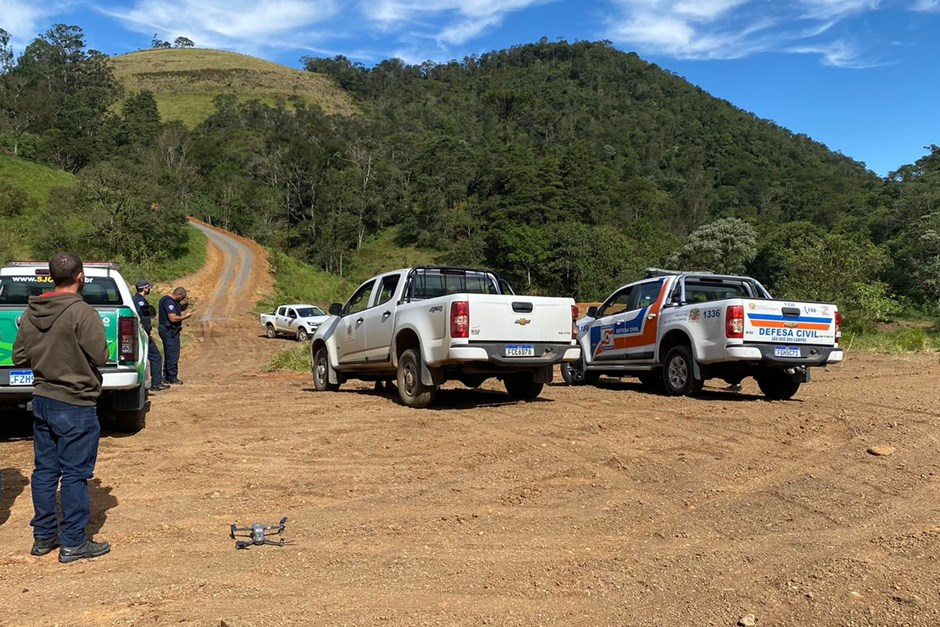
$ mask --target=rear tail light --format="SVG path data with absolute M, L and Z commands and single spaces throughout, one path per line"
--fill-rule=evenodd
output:
M 726 338 L 743 338 L 744 326 L 744 310 L 742 305 L 732 305 L 727 307 L 726 314 Z
M 120 317 L 118 323 L 118 361 L 123 362 L 132 362 L 136 361 L 138 335 L 137 332 L 137 319 L 134 317 Z
M 450 317 L 451 327 L 451 338 L 469 338 L 469 301 L 455 301 L 451 303 Z
M 577 322 L 579 311 L 577 305 L 571 305 L 572 321 L 572 339 L 576 339 L 578 334 L 578 327 Z
M 836 343 L 840 343 L 842 336 L 841 330 L 842 320 L 842 316 L 840 312 L 836 311 L 835 316 L 835 339 Z

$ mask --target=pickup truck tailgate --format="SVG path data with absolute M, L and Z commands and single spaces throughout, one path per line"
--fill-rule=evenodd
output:
M 469 308 L 470 342 L 567 342 L 571 340 L 573 299 L 506 295 L 469 294 Z
M 836 315 L 837 309 L 834 305 L 767 300 L 744 300 L 744 341 L 831 346 L 836 344 Z

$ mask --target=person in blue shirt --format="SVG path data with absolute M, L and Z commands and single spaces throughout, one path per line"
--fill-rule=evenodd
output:
M 172 385 L 178 385 L 184 382 L 178 378 L 178 363 L 180 352 L 180 336 L 183 321 L 189 318 L 194 314 L 194 310 L 183 311 L 181 304 L 187 298 L 187 290 L 182 287 L 176 287 L 171 294 L 162 297 L 159 303 L 158 316 L 158 331 L 161 338 L 164 350 L 164 375 L 163 382 Z
M 150 392 L 157 392 L 170 388 L 167 384 L 163 383 L 163 359 L 155 341 L 152 337 L 152 319 L 153 309 L 149 304 L 146 298 L 151 292 L 152 284 L 144 279 L 140 279 L 135 286 L 137 291 L 133 298 L 134 304 L 140 318 L 140 323 L 148 338 L 148 357 L 151 373 L 151 381 Z

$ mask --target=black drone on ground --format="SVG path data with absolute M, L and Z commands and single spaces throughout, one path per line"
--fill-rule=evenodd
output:
M 238 528 L 236 524 L 231 525 L 230 537 L 236 540 L 235 549 L 245 549 L 253 545 L 265 545 L 284 546 L 285 542 L 283 536 L 288 518 L 284 516 L 277 525 L 265 525 L 261 523 L 254 523 L 249 527 Z M 266 532 L 270 532 L 273 531 L 281 538 L 275 540 L 265 537 Z M 247 540 L 237 540 L 238 537 L 251 538 Z

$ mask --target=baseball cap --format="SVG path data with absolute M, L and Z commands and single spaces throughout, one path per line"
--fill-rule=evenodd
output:
M 149 281 L 144 279 L 141 279 L 136 282 L 136 289 L 140 290 L 150 288 L 152 287 L 152 285 Z

